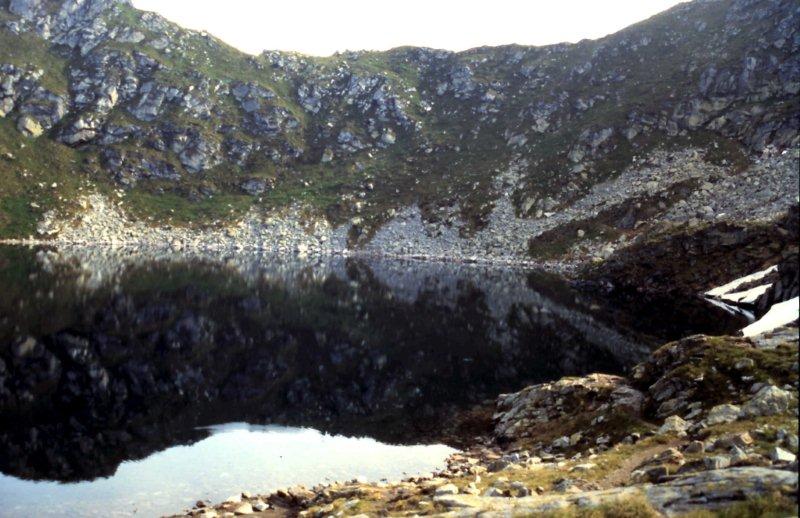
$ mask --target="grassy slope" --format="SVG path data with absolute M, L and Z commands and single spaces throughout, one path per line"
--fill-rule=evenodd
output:
M 175 224 L 208 224 L 233 218 L 255 205 L 269 210 L 299 201 L 338 224 L 358 215 L 366 235 L 388 217 L 388 210 L 419 202 L 428 217 L 435 217 L 437 207 L 458 204 L 463 218 L 474 228 L 480 226 L 493 204 L 492 179 L 518 152 L 529 159 L 529 168 L 514 197 L 517 203 L 567 190 L 573 197 L 595 183 L 619 172 L 638 154 L 663 144 L 687 144 L 658 134 L 628 142 L 617 133 L 606 156 L 583 178 L 568 174 L 567 152 L 585 128 L 624 127 L 630 111 L 658 113 L 664 100 L 695 85 L 703 64 L 713 59 L 707 46 L 709 34 L 694 30 L 694 21 L 704 19 L 711 28 L 724 22 L 726 2 L 694 5 L 695 16 L 685 19 L 665 13 L 602 40 L 581 42 L 575 46 L 482 48 L 448 56 L 426 70 L 414 61 L 415 49 L 407 48 L 319 58 L 301 57 L 300 73 L 271 67 L 264 56 L 250 57 L 210 36 L 169 25 L 178 47 L 167 53 L 144 44 L 104 43 L 107 47 L 126 52 L 137 50 L 158 59 L 165 67 L 155 76 L 159 82 L 184 88 L 196 84 L 199 75 L 219 82 L 251 81 L 278 94 L 272 103 L 298 120 L 299 127 L 263 144 L 280 148 L 284 143 L 306 151 L 298 161 L 275 163 L 262 155 L 241 166 L 226 164 L 197 175 L 184 174 L 180 182 L 146 181 L 128 191 L 125 204 L 134 215 L 153 221 Z M 316 115 L 304 111 L 294 95 L 304 76 L 328 81 L 341 68 L 362 76 L 381 75 L 388 81 L 389 89 L 405 101 L 407 114 L 422 123 L 420 132 L 400 135 L 396 146 L 337 158 L 330 164 L 319 164 L 319 155 L 343 128 L 364 137 L 363 115 L 341 101 Z M 18 37 L 0 28 L 0 62 L 34 63 L 46 71 L 43 85 L 61 94 L 67 91 L 67 60 L 32 36 Z M 480 100 L 459 101 L 450 96 L 436 96 L 435 91 L 445 72 L 458 65 L 470 65 L 476 81 L 504 83 L 501 112 L 479 120 L 475 113 Z M 605 96 L 583 114 L 569 108 L 558 131 L 539 135 L 528 131 L 530 120 L 518 115 L 535 100 L 554 100 L 563 88 L 572 100 Z M 23 208 L 35 200 L 20 181 L 0 187 L 2 236 L 29 234 L 38 213 Z M 246 142 L 255 141 L 240 125 L 244 114 L 229 96 L 212 99 L 218 108 L 209 120 L 198 120 L 172 109 L 162 119 L 184 127 L 194 127 L 213 139 L 220 124 L 234 124 L 236 137 Z M 70 168 L 57 160 L 79 160 L 83 155 L 42 137 L 27 144 L 38 149 L 24 165 L 38 176 L 61 179 Z M 625 81 L 614 84 L 575 80 L 573 69 L 594 57 L 594 68 L 625 75 Z M 146 29 L 140 11 L 127 7 L 108 22 L 139 29 L 151 39 L 159 36 Z M 246 178 L 269 179 L 275 188 L 258 198 L 242 194 L 238 186 Z M 756 23 L 730 44 L 728 60 L 738 60 L 750 40 L 747 32 L 760 32 L 762 26 Z M 551 78 L 545 87 L 530 86 L 519 72 L 525 66 Z M 506 146 L 505 131 L 526 133 L 530 141 L 518 151 Z M 1 145 L 12 150 L 21 139 L 5 121 Z M 100 171 L 88 177 L 102 189 L 111 189 L 111 181 Z M 73 198 L 78 184 L 64 177 L 62 197 Z M 639 41 L 646 35 L 652 42 L 634 51 L 621 42 Z M 133 122 L 123 107 L 116 108 L 111 120 Z M 422 95 L 435 101 L 432 111 L 426 114 L 419 102 Z M 3 174 L 15 175 L 15 165 L 0 164 Z M 735 154 L 739 146 L 715 137 Z M 437 148 L 432 154 L 422 152 L 424 144 Z M 514 53 L 522 55 L 518 63 L 507 60 Z
M 75 210 L 75 195 L 88 186 L 88 180 L 80 171 L 81 153 L 45 138 L 34 140 L 22 138 L 16 129 L 13 121 L 8 119 L 0 119 L 0 238 L 23 237 L 35 234 L 36 224 L 43 212 L 55 208 L 63 210 Z

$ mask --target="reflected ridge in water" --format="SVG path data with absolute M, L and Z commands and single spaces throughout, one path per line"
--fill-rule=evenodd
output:
M 7 475 L 34 480 L 78 481 L 113 475 L 124 460 L 140 459 L 171 446 L 195 443 L 209 434 L 200 427 L 232 422 L 309 426 L 331 433 L 372 437 L 385 442 L 403 444 L 440 441 L 455 412 L 533 383 L 592 372 L 621 372 L 642 359 L 655 344 L 692 332 L 725 332 L 740 327 L 741 321 L 692 301 L 639 301 L 632 307 L 578 293 L 558 279 L 527 271 L 458 265 L 334 258 L 310 260 L 245 255 L 225 258 L 147 257 L 121 250 L 31 250 L 0 247 L 0 282 L 6 293 L 0 304 L 0 470 Z

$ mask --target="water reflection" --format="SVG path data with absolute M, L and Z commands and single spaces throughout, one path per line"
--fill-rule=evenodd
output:
M 113 475 L 122 461 L 142 458 L 168 447 L 196 442 L 206 436 L 197 428 L 227 422 L 266 423 L 313 427 L 327 432 L 372 437 L 386 442 L 408 444 L 443 440 L 441 432 L 455 411 L 529 384 L 586 372 L 620 372 L 639 361 L 656 343 L 692 332 L 725 332 L 742 326 L 739 320 L 694 301 L 638 301 L 622 304 L 576 292 L 560 280 L 533 272 L 462 265 L 357 260 L 339 257 L 313 260 L 246 255 L 219 258 L 175 256 L 150 257 L 127 249 L 52 250 L 0 249 L 0 369 L 0 471 L 25 479 L 78 481 Z
M 189 446 L 172 447 L 139 461 L 123 462 L 112 477 L 71 484 L 26 481 L 0 475 L 0 516 L 140 516 L 155 516 L 173 513 L 191 507 L 199 498 L 217 502 L 244 491 L 257 493 L 300 484 L 310 487 L 321 482 L 363 477 L 371 481 L 396 480 L 406 476 L 424 474 L 441 467 L 445 458 L 455 450 L 444 446 L 395 446 L 383 444 L 371 439 L 325 435 L 315 430 L 236 423 L 211 427 L 209 437 Z

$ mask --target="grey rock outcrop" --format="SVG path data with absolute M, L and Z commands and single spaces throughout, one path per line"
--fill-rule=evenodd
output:
M 20 37 L 35 62 L 22 67 L 17 57 L 0 51 L 0 117 L 11 117 L 26 137 L 35 134 L 81 150 L 90 162 L 104 164 L 109 156 L 124 155 L 126 164 L 107 171 L 107 178 L 122 187 L 162 192 L 157 179 L 170 178 L 174 194 L 196 201 L 200 181 L 205 192 L 238 195 L 262 190 L 241 188 L 253 177 L 269 176 L 277 211 L 298 196 L 300 185 L 315 215 L 339 226 L 346 221 L 351 246 L 380 248 L 391 253 L 436 256 L 520 258 L 535 252 L 538 240 L 564 228 L 577 237 L 564 253 L 604 261 L 624 244 L 613 237 L 603 240 L 573 225 L 619 211 L 617 228 L 623 237 L 651 222 L 736 219 L 752 210 L 765 219 L 784 209 L 792 176 L 785 167 L 798 143 L 799 117 L 794 100 L 800 88 L 798 13 L 791 0 L 714 0 L 683 3 L 657 17 L 659 23 L 637 25 L 596 41 L 538 47 L 511 46 L 455 52 L 405 47 L 382 53 L 346 52 L 325 60 L 278 51 L 251 57 L 237 52 L 205 33 L 183 29 L 156 14 L 139 12 L 126 0 L 14 0 L 2 5 L 10 21 L 0 29 L 10 38 Z M 652 146 L 678 146 L 670 156 Z

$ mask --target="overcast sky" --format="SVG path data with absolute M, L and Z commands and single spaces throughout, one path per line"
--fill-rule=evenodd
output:
M 644 19 L 677 4 L 678 0 L 406 0 L 388 2 L 376 0 L 132 0 L 139 9 L 156 11 L 182 26 L 207 31 L 244 51 L 256 54 L 264 50 L 286 50 L 321 56 L 344 50 L 382 50 L 405 45 L 461 50 L 484 45 L 520 44 L 539 45 L 601 37 Z

